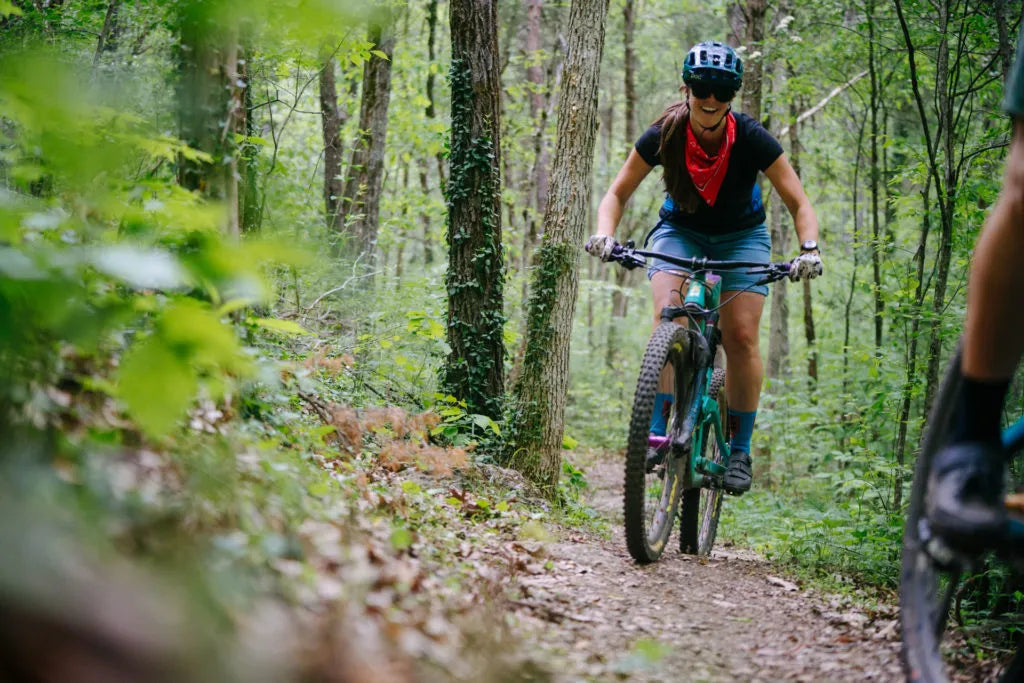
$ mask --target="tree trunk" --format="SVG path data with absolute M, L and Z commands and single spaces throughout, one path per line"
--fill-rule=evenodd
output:
M 427 9 L 428 39 L 428 71 L 426 81 L 426 94 L 428 102 L 426 106 L 425 113 L 428 120 L 433 121 L 436 117 L 435 95 L 434 91 L 435 81 L 435 73 L 431 67 L 436 61 L 436 36 L 438 0 L 428 0 Z M 423 262 L 428 265 L 434 262 L 433 240 L 431 234 L 431 221 L 428 213 L 425 208 L 421 213 L 421 219 L 423 230 Z M 430 186 L 428 180 L 428 172 L 429 162 L 425 159 L 419 173 L 421 189 L 425 198 L 430 195 Z M 444 169 L 444 161 L 442 156 L 440 152 L 435 156 L 438 178 L 438 185 L 443 196 L 446 181 Z
M 956 139 L 954 135 L 954 105 L 947 81 L 949 77 L 949 2 L 942 2 L 938 5 L 940 13 L 939 21 L 940 35 L 936 64 L 935 102 L 937 102 L 945 153 L 943 162 L 944 168 L 943 184 L 937 187 L 937 192 L 946 194 L 939 201 L 941 216 L 941 235 L 937 250 L 937 260 L 928 352 L 929 356 L 926 397 L 926 411 L 930 411 L 933 398 L 938 386 L 939 370 L 942 363 L 942 316 L 946 303 L 945 296 L 952 252 L 953 212 L 957 186 L 956 157 Z M 938 164 L 934 164 L 936 174 L 939 170 Z M 936 148 L 940 142 L 936 139 Z
M 909 348 L 905 361 L 907 369 L 903 388 L 896 445 L 895 449 L 897 469 L 893 489 L 893 510 L 899 512 L 902 503 L 903 469 L 910 411 L 914 385 L 917 380 L 917 352 L 920 326 L 925 294 L 924 281 L 924 268 L 928 238 L 931 227 L 931 217 L 930 194 L 931 184 L 930 179 L 922 193 L 922 210 L 923 222 L 917 250 L 914 257 L 917 280 L 910 336 L 906 342 Z
M 580 247 L 584 238 L 597 120 L 597 97 L 608 0 L 573 0 L 570 12 L 567 55 L 558 118 L 558 131 L 550 195 L 544 221 L 544 238 L 538 250 L 538 266 L 534 272 L 528 309 L 527 341 L 522 373 L 513 388 L 513 409 L 506 424 L 506 456 L 513 465 L 552 496 L 556 491 L 560 473 L 566 395 L 568 386 L 570 334 L 578 290 Z
M 624 124 L 625 148 L 631 147 L 637 138 L 636 89 L 635 83 L 636 59 L 633 45 L 635 34 L 635 0 L 626 0 L 623 12 L 624 26 L 623 36 L 624 54 L 624 79 L 625 115 Z M 605 363 L 609 369 L 614 367 L 619 355 L 618 326 L 627 313 L 625 288 L 629 271 L 623 268 L 613 268 L 615 286 L 611 298 L 611 312 L 606 343 Z M 608 139 L 612 134 L 612 105 L 608 106 Z M 629 239 L 627 234 L 619 239 Z
M 206 156 L 198 159 L 179 157 L 177 167 L 178 183 L 185 188 L 200 192 L 204 197 L 223 202 L 226 209 L 226 232 L 235 235 L 239 234 L 237 163 L 235 134 L 242 132 L 244 124 L 244 97 L 238 75 L 238 32 L 235 26 L 224 27 L 203 3 L 189 2 L 179 7 L 176 19 L 179 38 L 177 51 L 178 73 L 177 91 L 179 107 L 178 115 L 180 138 L 190 146 Z
M 372 24 L 367 39 L 388 57 L 371 56 L 364 65 L 359 126 L 360 138 L 353 150 L 343 194 L 340 219 L 346 233 L 357 241 L 351 255 L 362 254 L 369 266 L 374 262 L 379 219 L 379 204 L 383 186 L 384 162 L 390 94 L 391 60 L 394 44 L 392 27 Z
M 116 51 L 119 41 L 121 26 L 119 20 L 120 0 L 111 0 L 108 4 L 103 26 L 101 32 L 97 41 L 97 45 L 93 60 L 93 69 L 95 70 L 98 65 L 101 56 L 103 52 L 111 52 Z
M 787 282 L 783 280 L 772 286 L 768 358 L 766 366 L 766 377 L 773 379 L 783 379 L 789 376 L 789 339 L 788 330 L 789 308 L 787 298 Z M 770 205 L 770 224 L 773 260 L 780 261 L 789 257 L 789 244 L 790 234 L 783 221 L 784 204 L 778 194 L 773 188 Z
M 259 161 L 260 146 L 250 140 L 258 135 L 253 97 L 252 76 L 252 49 L 245 49 L 239 61 L 239 79 L 244 84 L 244 130 L 247 137 L 240 150 L 238 175 L 243 187 L 241 194 L 239 211 L 242 232 L 248 234 L 260 231 L 262 220 L 262 206 L 259 187 Z M 244 43 L 248 47 L 251 43 L 247 35 Z
M 808 358 L 808 376 L 816 383 L 818 379 L 818 353 L 816 347 L 816 336 L 813 316 L 811 280 L 803 280 L 803 309 L 804 327 Z M 799 113 L 795 101 L 791 108 L 794 123 L 790 127 L 790 159 L 794 170 L 799 177 L 801 173 L 801 145 L 798 134 L 799 126 L 796 122 L 796 117 Z
M 449 263 L 446 279 L 448 298 L 447 336 L 451 351 L 441 371 L 444 390 L 467 401 L 467 410 L 497 419 L 501 416 L 504 385 L 503 300 L 503 266 L 500 206 L 500 88 L 497 35 L 496 0 L 451 0 L 449 10 L 452 46 L 452 60 L 450 72 L 452 111 L 449 178 L 447 186 Z
M 869 110 L 871 119 L 870 129 L 870 186 L 871 190 L 872 258 L 874 316 L 874 343 L 876 355 L 880 354 L 883 338 L 883 310 L 881 274 L 881 255 L 882 247 L 879 223 L 879 175 L 878 128 L 877 111 L 879 107 L 879 94 L 877 69 L 875 64 L 874 9 L 874 0 L 867 2 L 868 50 L 868 65 L 870 88 Z
M 904 13 L 901 0 L 895 0 L 894 4 L 906 47 L 913 93 L 925 139 L 928 158 L 927 170 L 935 187 L 941 225 L 941 234 L 937 248 L 928 351 L 928 363 L 924 410 L 925 416 L 929 412 L 938 384 L 939 369 L 943 361 L 941 330 L 952 247 L 953 217 L 958 178 L 958 169 L 963 157 L 957 158 L 956 153 L 964 154 L 962 141 L 956 138 L 964 133 L 967 123 L 962 120 L 960 130 L 955 127 L 959 117 L 953 114 L 963 106 L 961 102 L 954 103 L 953 96 L 955 89 L 949 69 L 950 10 L 948 1 L 936 4 L 939 14 L 937 22 L 939 38 L 935 60 L 935 80 L 933 100 L 938 111 L 937 137 L 933 139 L 917 70 L 916 51 Z M 957 33 L 958 41 L 955 52 L 958 58 L 970 47 L 963 44 L 970 32 Z M 937 152 L 942 144 L 945 154 L 940 162 Z M 969 91 L 957 97 L 972 97 Z
M 625 136 L 627 145 L 632 145 L 637 137 L 636 88 L 635 83 L 636 59 L 634 47 L 635 27 L 635 0 L 625 0 L 623 12 L 624 28 L 623 34 L 624 54 L 624 62 Z
M 341 110 L 338 106 L 335 77 L 335 54 L 326 51 L 321 55 L 322 65 L 319 75 L 319 94 L 324 148 L 323 179 L 323 191 L 326 226 L 330 232 L 342 232 L 340 204 L 344 191 L 344 185 L 342 177 L 342 165 L 343 145 L 340 133 L 343 122 Z
M 547 125 L 547 111 L 545 97 L 545 74 L 540 62 L 541 50 L 541 20 L 543 0 L 524 0 L 526 13 L 525 52 L 527 66 L 526 71 L 526 80 L 531 86 L 529 90 L 529 108 L 531 120 L 533 124 L 533 140 L 534 162 L 530 179 L 529 200 L 526 204 L 532 204 L 533 208 L 525 222 L 521 254 L 523 272 L 530 261 L 530 255 L 538 235 L 538 221 L 543 217 L 548 191 L 549 152 L 545 137 Z
M 751 59 L 750 54 L 761 50 L 764 38 L 765 20 L 767 5 L 766 0 L 747 0 L 745 11 L 745 22 L 744 45 L 747 49 L 746 56 L 743 63 L 744 71 L 742 94 L 743 111 L 756 120 L 761 120 L 762 88 L 763 59 L 759 57 Z
M 746 20 L 743 6 L 741 0 L 735 0 L 727 4 L 726 11 L 726 16 L 729 32 L 726 42 L 735 49 L 741 46 L 746 35 Z
M 771 289 L 771 301 L 768 356 L 765 370 L 768 378 L 781 379 L 788 377 L 790 373 L 789 362 L 789 309 L 787 297 L 788 286 L 785 279 L 775 284 Z M 769 218 L 773 260 L 780 261 L 789 258 L 790 242 L 790 231 L 784 223 L 784 215 L 785 207 L 777 191 L 772 187 L 769 205 Z M 781 99 L 788 77 L 789 68 L 783 59 L 776 59 L 773 68 L 772 89 L 776 103 Z M 785 111 L 777 103 L 772 114 L 777 121 L 786 119 Z M 789 2 L 784 0 L 778 10 L 781 15 L 788 15 L 790 11 Z
M 1000 62 L 1004 84 L 1008 77 L 1013 59 L 1013 50 L 1014 44 L 1009 34 L 1007 26 L 1008 17 L 1006 16 L 1007 0 L 994 0 L 995 17 L 997 27 Z

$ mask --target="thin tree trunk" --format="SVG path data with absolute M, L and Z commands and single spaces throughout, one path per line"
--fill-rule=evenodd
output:
M 450 174 L 447 187 L 449 263 L 446 280 L 448 296 L 447 335 L 451 351 L 441 371 L 441 383 L 445 390 L 465 400 L 469 411 L 499 418 L 502 412 L 505 349 L 503 339 L 503 266 L 500 206 L 500 172 L 502 160 L 500 141 L 500 90 L 496 0 L 451 0 L 449 6 L 452 45 L 451 82 L 452 116 L 450 150 Z
M 745 33 L 744 44 L 747 49 L 748 58 L 744 60 L 744 73 L 742 93 L 743 111 L 756 120 L 761 120 L 763 59 L 759 58 L 750 59 L 749 55 L 761 49 L 764 38 L 765 20 L 767 5 L 766 0 L 747 0 L 745 10 Z
M 917 351 L 922 313 L 925 295 L 924 282 L 924 268 L 928 238 L 931 227 L 931 217 L 930 194 L 931 184 L 930 179 L 922 193 L 922 226 L 917 249 L 914 257 L 917 281 L 909 342 L 909 349 L 905 361 L 907 369 L 903 388 L 896 445 L 895 449 L 897 469 L 894 483 L 893 498 L 894 502 L 893 509 L 898 512 L 902 504 L 903 472 L 910 410 L 917 370 Z
M 260 147 L 252 141 L 258 134 L 253 97 L 252 76 L 252 49 L 244 49 L 239 60 L 239 78 L 244 85 L 244 127 L 246 138 L 239 153 L 239 178 L 243 185 L 241 196 L 240 216 L 242 233 L 258 233 L 262 224 L 261 203 L 259 192 L 259 172 L 258 163 Z M 247 33 L 244 39 L 244 46 L 252 45 Z
M 916 63 L 916 51 L 902 7 L 902 0 L 893 0 L 906 46 L 913 93 L 925 139 L 928 156 L 928 172 L 935 186 L 941 222 L 941 235 L 936 258 L 935 288 L 933 295 L 933 319 L 930 324 L 929 355 L 926 385 L 924 413 L 929 413 L 938 382 L 938 374 L 941 361 L 941 316 L 945 303 L 945 289 L 947 283 L 951 251 L 953 201 L 956 191 L 956 167 L 954 157 L 952 103 L 948 87 L 948 34 L 949 8 L 945 2 L 939 4 L 940 15 L 939 22 L 940 40 L 936 59 L 935 98 L 939 108 L 939 138 L 933 140 L 919 81 Z M 944 138 L 946 153 L 944 174 L 940 177 L 940 168 L 936 150 Z
M 205 197 L 223 202 L 226 208 L 225 229 L 231 235 L 239 235 L 236 135 L 244 130 L 244 94 L 238 84 L 238 27 L 221 25 L 207 8 L 196 3 L 188 3 L 179 8 L 176 19 L 179 37 L 177 52 L 179 77 L 177 85 L 180 137 L 191 147 L 208 155 L 208 160 L 179 157 L 177 171 L 178 183 L 186 189 L 198 191 Z
M 942 315 L 946 302 L 945 297 L 952 252 L 953 212 L 957 183 L 955 157 L 954 117 L 952 96 L 948 90 L 947 81 L 949 77 L 949 2 L 940 2 L 940 36 L 936 64 L 936 95 L 945 154 L 944 161 L 944 183 L 936 190 L 946 194 L 939 203 L 942 216 L 941 235 L 937 253 L 937 264 L 933 294 L 932 318 L 929 339 L 928 381 L 926 395 L 926 411 L 930 411 L 932 401 L 938 385 L 939 369 L 942 363 Z
M 335 72 L 335 54 L 325 51 L 321 55 L 322 64 L 319 75 L 319 95 L 324 149 L 323 158 L 323 191 L 326 225 L 329 231 L 342 232 L 340 204 L 344 191 L 344 185 L 342 177 L 342 166 L 343 144 L 340 133 L 343 122 L 337 99 Z
M 994 0 L 995 15 L 998 35 L 998 40 L 1000 60 L 1004 84 L 1008 77 L 1013 58 L 1013 45 L 1007 26 L 1007 20 L 1006 11 L 1008 3 L 1007 0 Z
M 789 309 L 787 297 L 788 283 L 784 280 L 775 284 L 771 290 L 769 345 L 766 372 L 767 377 L 773 379 L 781 379 L 789 376 Z M 769 218 L 773 260 L 781 261 L 789 257 L 789 249 L 790 231 L 784 226 L 783 215 L 785 207 L 777 191 L 772 187 L 769 204 Z M 777 103 L 784 90 L 788 77 L 788 66 L 784 60 L 776 59 L 773 69 L 772 89 Z M 779 8 L 779 15 L 789 15 L 790 9 L 788 0 L 783 0 Z M 772 117 L 781 120 L 786 118 L 785 113 L 777 104 Z
M 544 239 L 539 247 L 528 309 L 528 337 L 522 372 L 513 389 L 513 410 L 506 426 L 506 458 L 550 495 L 555 494 L 561 469 L 561 454 L 569 365 L 569 343 L 579 281 L 579 245 L 583 242 L 590 186 L 597 121 L 597 97 L 608 0 L 573 0 L 570 12 L 567 54 L 558 120 L 558 131 L 550 195 L 544 222 Z
M 106 51 L 109 52 L 116 50 L 120 31 L 120 27 L 118 19 L 121 0 L 111 0 L 108 4 L 103 26 L 101 32 L 97 41 L 97 45 L 93 60 L 93 71 L 97 68 L 102 53 Z
M 624 54 L 623 58 L 624 62 L 625 135 L 626 144 L 632 145 L 637 137 L 636 88 L 635 82 L 636 60 L 634 45 L 636 0 L 625 0 L 623 12 L 624 27 L 623 36 Z
M 422 238 L 423 260 L 424 264 L 429 265 L 434 262 L 434 253 L 432 244 L 433 240 L 431 233 L 431 223 L 429 214 L 424 206 L 420 213 L 420 217 L 422 228 Z M 428 179 L 427 160 L 423 159 L 419 174 L 421 190 L 425 198 L 429 196 L 430 188 Z
M 818 354 L 816 346 L 816 336 L 813 316 L 811 283 L 809 279 L 803 281 L 803 308 L 804 328 L 808 357 L 808 376 L 816 383 L 818 379 Z M 790 159 L 794 170 L 799 177 L 801 171 L 801 145 L 798 134 L 799 125 L 793 124 L 790 129 Z M 795 122 L 798 111 L 795 101 L 790 109 Z
M 428 67 L 434 64 L 436 59 L 436 37 L 438 0 L 428 0 L 427 11 L 428 37 Z M 425 209 L 421 213 L 421 220 L 423 227 L 423 255 L 424 263 L 429 265 L 434 262 L 433 240 L 431 236 L 431 224 L 429 215 Z M 426 117 L 431 121 L 436 120 L 435 89 L 435 74 L 432 68 L 428 68 L 426 83 L 426 94 L 428 102 L 425 111 Z M 435 157 L 438 179 L 438 186 L 443 197 L 446 182 L 444 161 L 442 153 L 438 152 Z M 428 179 L 428 164 L 425 159 L 420 174 L 420 185 L 425 198 L 429 196 L 430 190 Z
M 882 248 L 879 223 L 879 176 L 878 127 L 877 112 L 879 105 L 878 75 L 875 63 L 874 8 L 874 0 L 869 0 L 867 5 L 868 47 L 868 64 L 870 88 L 869 110 L 871 119 L 870 130 L 870 185 L 871 191 L 872 257 L 874 317 L 874 337 L 875 355 L 880 354 L 883 338 L 883 324 L 884 306 L 882 298 L 881 267 L 881 252 Z
M 373 23 L 370 28 L 368 40 L 387 57 L 372 55 L 364 64 L 359 130 L 361 138 L 353 150 L 341 205 L 341 225 L 357 242 L 354 254 L 364 254 L 367 265 L 374 263 L 379 219 L 379 204 L 382 191 L 384 171 L 383 167 L 390 97 L 391 57 L 394 45 L 394 35 L 391 27 Z

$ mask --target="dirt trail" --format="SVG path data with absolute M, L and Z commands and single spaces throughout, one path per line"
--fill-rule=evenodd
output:
M 519 577 L 523 598 L 516 602 L 517 615 L 526 635 L 555 667 L 560 680 L 709 681 L 770 681 L 775 680 L 828 681 L 903 680 L 898 658 L 896 614 L 892 607 L 870 615 L 844 604 L 841 599 L 812 593 L 782 579 L 769 563 L 750 552 L 716 550 L 709 559 L 699 560 L 670 549 L 655 565 L 637 566 L 627 553 L 621 529 L 621 462 L 610 455 L 586 467 L 591 504 L 607 517 L 614 531 L 609 541 L 575 531 L 547 548 L 555 571 Z

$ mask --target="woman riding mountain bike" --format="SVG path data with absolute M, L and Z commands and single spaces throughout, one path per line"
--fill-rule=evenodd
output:
M 749 115 L 732 113 L 730 104 L 742 84 L 743 62 L 731 47 L 717 41 L 697 43 L 687 54 L 682 71 L 684 99 L 672 105 L 642 134 L 598 207 L 597 232 L 586 243 L 587 252 L 607 262 L 616 243 L 613 236 L 627 201 L 655 166 L 662 165 L 667 196 L 660 211 L 660 219 L 644 241 L 652 250 L 687 258 L 765 262 L 770 261 L 771 243 L 756 172 L 764 172 L 792 215 L 801 245 L 801 254 L 793 263 L 790 279 L 813 278 L 822 273 L 817 219 L 800 181 L 777 140 Z M 759 324 L 768 287 L 758 284 L 759 275 L 733 271 L 722 274 L 723 297 L 734 296 L 721 311 L 720 326 L 727 362 L 725 387 L 728 401 L 732 453 L 723 486 L 728 493 L 741 494 L 750 489 L 752 477 L 750 447 L 763 375 L 758 340 Z M 655 328 L 663 306 L 679 305 L 688 271 L 656 259 L 647 267 L 653 295 Z M 665 377 L 659 387 L 650 428 L 652 434 L 664 437 L 671 406 L 670 379 Z

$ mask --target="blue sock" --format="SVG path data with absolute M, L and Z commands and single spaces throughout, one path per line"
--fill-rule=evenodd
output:
M 660 436 L 665 436 L 667 429 L 667 418 L 671 411 L 671 407 L 674 399 L 672 394 L 668 393 L 656 393 L 654 408 L 651 420 L 650 429 L 650 433 Z
M 729 409 L 728 414 L 732 436 L 730 446 L 730 451 L 741 450 L 750 453 L 752 435 L 754 427 L 757 411 L 747 412 L 740 412 Z

